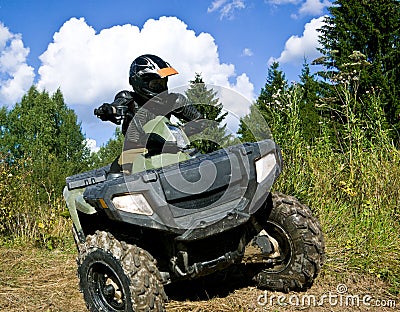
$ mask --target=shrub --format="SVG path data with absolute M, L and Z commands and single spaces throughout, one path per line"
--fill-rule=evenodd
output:
M 0 233 L 4 240 L 18 241 L 24 243 L 33 243 L 51 249 L 60 245 L 66 238 L 66 234 L 69 230 L 69 221 L 62 216 L 66 206 L 61 197 L 53 194 L 54 190 L 46 190 L 47 194 L 47 200 L 40 200 L 38 186 L 40 182 L 32 183 L 31 159 L 21 159 L 11 165 L 4 161 L 5 157 L 1 157 L 0 166 Z

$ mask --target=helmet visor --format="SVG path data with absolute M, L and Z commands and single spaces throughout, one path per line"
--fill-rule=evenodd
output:
M 148 86 L 149 90 L 153 92 L 160 93 L 167 90 L 167 85 L 168 79 L 166 76 L 165 78 L 153 79 L 149 81 Z
M 178 73 L 174 68 L 170 67 L 164 67 L 166 68 L 162 68 L 157 71 L 157 72 L 161 77 L 162 78 L 173 75 L 178 74 Z

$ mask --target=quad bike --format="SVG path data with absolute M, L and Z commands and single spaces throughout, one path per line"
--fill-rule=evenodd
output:
M 308 208 L 293 197 L 277 193 L 271 193 L 271 188 L 282 170 L 282 159 L 280 149 L 272 139 L 236 145 L 207 154 L 197 154 L 188 148 L 190 141 L 183 130 L 161 115 L 144 125 L 145 133 L 164 139 L 164 144 L 148 147 L 148 152 L 134 161 L 131 174 L 110 172 L 110 166 L 68 177 L 64 194 L 73 223 L 73 232 L 79 255 L 77 259 L 80 285 L 87 306 L 90 311 L 163 311 L 167 297 L 163 286 L 179 281 L 194 279 L 223 270 L 242 261 L 248 245 L 259 252 L 260 268 L 251 276 L 258 286 L 278 291 L 304 290 L 310 287 L 320 270 L 324 259 L 324 238 L 319 223 Z M 121 117 L 127 109 L 121 106 Z

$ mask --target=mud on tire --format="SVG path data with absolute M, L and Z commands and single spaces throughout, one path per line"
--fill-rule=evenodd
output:
M 78 269 L 78 274 L 80 281 L 80 288 L 82 292 L 87 306 L 90 311 L 104 311 L 108 312 L 125 311 L 165 311 L 164 302 L 167 298 L 163 288 L 161 276 L 157 268 L 155 259 L 146 251 L 136 246 L 121 242 L 116 239 L 109 233 L 102 231 L 96 231 L 95 235 L 88 235 L 84 244 L 79 244 Z
M 298 291 L 305 290 L 310 287 L 320 271 L 324 261 L 325 255 L 324 251 L 325 247 L 325 243 L 320 224 L 316 218 L 312 216 L 311 210 L 306 206 L 302 204 L 294 197 L 275 192 L 272 196 L 272 210 L 268 220 L 259 220 L 268 234 L 274 238 L 279 244 L 280 262 L 276 265 L 272 267 L 266 268 L 254 276 L 254 279 L 260 287 L 286 292 L 293 290 Z

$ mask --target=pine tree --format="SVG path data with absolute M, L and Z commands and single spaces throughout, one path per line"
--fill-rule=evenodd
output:
M 272 138 L 271 132 L 264 115 L 259 109 L 257 104 L 253 103 L 250 107 L 250 113 L 240 119 L 239 129 L 237 133 L 239 138 L 241 142 L 254 142 Z
M 227 115 L 227 112 L 223 113 L 223 105 L 219 102 L 219 98 L 217 98 L 217 92 L 211 88 L 209 89 L 204 82 L 200 74 L 196 72 L 194 80 L 190 81 L 190 85 L 187 91 L 185 92 L 188 99 L 204 117 L 204 118 L 214 122 L 212 127 L 207 128 L 198 135 L 193 136 L 192 146 L 203 153 L 209 153 L 229 145 L 230 139 L 230 135 L 226 135 L 226 124 L 221 125 L 221 124 Z
M 396 0 L 364 0 L 358 1 L 338 0 L 329 8 L 330 14 L 325 20 L 325 25 L 321 30 L 320 42 L 322 46 L 321 52 L 324 56 L 323 63 L 327 69 L 328 76 L 332 77 L 330 72 L 342 72 L 349 73 L 347 65 L 351 64 L 349 57 L 358 51 L 365 56 L 367 62 L 372 66 L 366 66 L 360 73 L 359 95 L 374 90 L 379 90 L 382 97 L 387 118 L 390 123 L 400 130 L 400 78 L 400 66 L 400 52 L 399 48 L 400 34 L 400 2 Z
M 1 107 L 0 110 L 0 140 L 3 140 L 6 132 L 7 113 L 7 111 L 6 107 Z M 4 146 L 0 145 L 0 153 L 5 153 Z
M 317 135 L 319 131 L 319 122 L 320 118 L 319 113 L 317 107 L 320 95 L 321 83 L 316 80 L 313 73 L 312 75 L 311 73 L 309 65 L 305 60 L 300 77 L 300 83 L 302 91 L 302 97 L 300 109 L 300 114 L 301 126 L 303 134 L 305 140 L 311 144 Z
M 288 84 L 285 75 L 282 70 L 279 69 L 279 62 L 273 62 L 269 68 L 268 67 L 267 80 L 265 86 L 261 90 L 260 95 L 257 100 L 257 104 L 260 110 L 266 112 L 268 106 L 277 104 L 276 99 L 276 95 L 284 92 L 288 89 Z
M 282 104 L 279 100 L 280 95 L 286 92 L 288 85 L 284 73 L 279 68 L 279 62 L 273 62 L 268 69 L 266 85 L 261 90 L 260 94 L 256 101 L 250 108 L 250 114 L 242 118 L 241 119 L 239 127 L 238 134 L 242 142 L 252 142 L 271 137 L 271 133 L 269 126 L 273 128 L 276 121 L 274 117 L 274 111 L 279 109 Z

